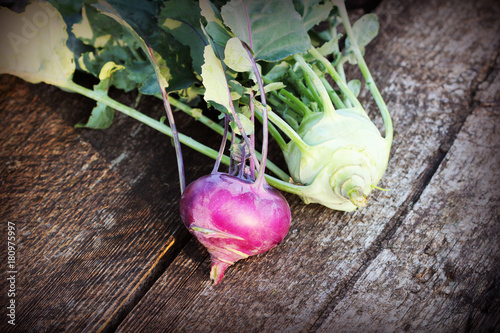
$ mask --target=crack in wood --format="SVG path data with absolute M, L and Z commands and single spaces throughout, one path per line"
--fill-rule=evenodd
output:
M 132 295 L 122 302 L 122 306 L 118 307 L 114 316 L 99 329 L 99 332 L 115 332 L 120 325 L 139 303 L 147 293 L 156 283 L 161 277 L 183 249 L 188 245 L 190 237 L 186 240 L 182 239 L 179 241 L 177 238 L 172 244 L 172 249 L 168 245 L 158 258 L 156 264 L 152 265 L 150 271 L 144 276 L 144 280 L 137 283 L 138 287 Z
M 332 292 L 331 300 L 319 313 L 317 318 L 308 330 L 308 332 L 316 332 L 322 325 L 329 315 L 344 298 L 347 294 L 351 292 L 361 276 L 381 252 L 389 247 L 388 245 L 394 235 L 400 227 L 413 207 L 419 200 L 423 192 L 439 168 L 464 125 L 468 116 L 480 105 L 480 101 L 476 100 L 476 95 L 480 87 L 481 83 L 487 81 L 494 71 L 500 52 L 496 52 L 490 59 L 480 72 L 473 84 L 470 93 L 470 99 L 468 105 L 468 112 L 464 113 L 457 121 L 456 126 L 452 126 L 446 135 L 446 139 L 436 151 L 429 164 L 416 183 L 414 189 L 391 220 L 387 224 L 384 229 L 371 245 L 366 251 L 366 259 L 356 272 L 349 278 L 339 283 L 338 287 Z M 500 287 L 496 281 L 493 288 L 496 290 Z

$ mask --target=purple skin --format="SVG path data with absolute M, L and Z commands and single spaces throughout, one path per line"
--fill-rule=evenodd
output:
M 262 186 L 258 186 L 252 182 L 230 175 L 217 172 L 200 178 L 189 185 L 182 194 L 180 205 L 181 218 L 188 229 L 209 251 L 212 263 L 210 277 L 216 285 L 221 281 L 227 268 L 239 260 L 268 251 L 282 241 L 289 230 L 291 219 L 291 212 L 287 202 L 280 192 L 266 184 Z

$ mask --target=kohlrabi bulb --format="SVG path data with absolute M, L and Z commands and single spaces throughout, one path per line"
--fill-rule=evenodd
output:
M 290 227 L 291 217 L 290 208 L 286 200 L 279 191 L 267 185 L 261 186 L 235 176 L 221 173 L 214 173 L 200 178 L 189 185 L 183 193 L 180 204 L 180 212 L 182 220 L 188 229 L 207 249 L 211 256 L 212 265 L 210 277 L 216 284 L 220 282 L 224 275 L 225 269 L 237 261 L 248 257 L 264 253 L 279 244 L 285 237 Z
M 321 111 L 305 118 L 297 132 L 309 147 L 300 149 L 292 140 L 284 151 L 284 155 L 294 182 L 306 185 L 301 197 L 305 203 L 318 203 L 335 210 L 352 211 L 359 207 L 366 206 L 367 197 L 380 180 L 384 173 L 388 163 L 391 141 L 382 137 L 378 129 L 363 111 L 352 108 L 348 109 L 336 110 L 336 114 L 330 117 Z

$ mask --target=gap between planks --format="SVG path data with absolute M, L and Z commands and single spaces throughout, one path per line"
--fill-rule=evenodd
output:
M 466 120 L 481 103 L 475 98 L 481 84 L 487 81 L 494 72 L 497 63 L 499 63 L 500 52 L 496 51 L 479 73 L 470 90 L 470 98 L 467 112 L 457 122 L 457 126 L 452 126 L 446 134 L 447 138 L 440 146 L 437 150 L 425 171 L 419 178 L 414 190 L 391 220 L 387 224 L 384 229 L 371 245 L 366 251 L 366 259 L 357 271 L 348 279 L 339 283 L 337 290 L 334 294 L 330 296 L 331 300 L 319 314 L 318 318 L 308 330 L 311 333 L 317 331 L 343 298 L 349 293 L 362 275 L 380 253 L 386 248 L 388 243 L 402 224 L 414 206 L 419 200 L 421 195 L 440 166 L 464 125 Z

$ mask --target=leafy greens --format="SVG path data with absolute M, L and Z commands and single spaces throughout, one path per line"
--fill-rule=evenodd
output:
M 266 175 L 269 184 L 282 190 L 297 194 L 307 203 L 317 202 L 331 208 L 349 211 L 366 204 L 366 197 L 379 181 L 386 168 L 392 137 L 392 123 L 386 106 L 363 59 L 366 47 L 378 33 L 379 25 L 375 14 L 364 15 L 351 26 L 342 0 L 232 0 L 228 1 L 160 0 L 128 2 L 123 0 L 31 2 L 21 14 L 4 8 L 0 8 L 0 41 L 5 49 L 0 55 L 0 72 L 15 75 L 33 83 L 45 82 L 92 98 L 97 102 L 87 123 L 75 126 L 99 129 L 105 129 L 112 125 L 115 109 L 177 139 L 174 120 L 169 114 L 171 106 L 184 111 L 222 135 L 223 127 L 207 118 L 200 110 L 207 107 L 199 104 L 202 99 L 221 112 L 221 118 L 230 119 L 235 136 L 232 140 L 232 154 L 252 154 L 251 162 L 257 165 L 265 153 L 253 152 L 252 135 L 256 132 L 254 116 L 265 124 L 270 117 L 269 132 L 283 151 L 290 173 L 285 172 L 268 160 L 267 167 L 275 176 Z M 169 118 L 169 126 L 110 98 L 107 93 L 111 87 L 128 92 L 133 91 L 162 98 Z M 344 68 L 346 64 L 357 65 L 382 114 L 385 135 L 383 139 L 357 99 L 362 87 L 360 80 L 347 80 Z M 72 81 L 75 70 L 87 72 L 99 79 L 99 83 L 89 90 Z M 216 160 L 217 152 L 179 133 L 179 141 Z M 330 133 L 344 131 L 355 141 L 341 142 Z M 345 27 L 346 39 L 337 31 L 341 24 Z M 353 165 L 361 165 L 362 170 L 347 171 Z M 181 158 L 180 143 L 176 142 L 177 158 Z M 370 144 L 357 139 L 360 135 L 369 138 Z M 221 163 L 230 164 L 231 160 L 223 155 Z M 320 160 L 313 156 L 315 151 L 322 155 Z M 327 28 L 316 29 L 320 23 Z M 184 177 L 180 166 L 179 177 Z

